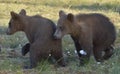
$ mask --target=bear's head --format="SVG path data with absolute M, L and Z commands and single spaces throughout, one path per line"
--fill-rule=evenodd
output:
M 21 16 L 25 16 L 26 14 L 26 12 L 23 8 L 18 15 L 17 13 L 16 13 L 12 11 L 10 12 L 11 16 L 11 18 L 8 25 L 9 25 L 7 29 L 6 33 L 9 35 L 13 34 L 18 31 L 22 31 L 23 28 L 22 23 L 23 25 L 22 18 Z
M 71 13 L 67 14 L 63 13 L 65 12 L 61 10 L 60 12 L 59 10 L 59 18 L 57 24 L 57 28 L 54 34 L 54 37 L 57 39 L 61 39 L 64 35 L 71 34 L 72 33 L 72 29 L 74 21 L 74 15 Z

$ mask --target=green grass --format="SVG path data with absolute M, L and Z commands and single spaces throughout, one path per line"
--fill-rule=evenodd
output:
M 120 48 L 120 0 L 0 0 L 0 44 L 2 48 L 2 50 L 0 54 L 0 74 L 30 74 L 28 73 L 35 74 L 119 74 L 120 72 Z M 63 10 L 67 13 L 75 13 L 73 14 L 82 13 L 100 13 L 105 15 L 108 16 L 115 25 L 117 30 L 117 39 L 115 45 L 115 53 L 110 59 L 99 65 L 98 65 L 92 56 L 89 64 L 85 66 L 81 67 L 78 66 L 79 61 L 75 54 L 74 55 L 74 50 L 75 48 L 73 42 L 69 36 L 65 36 L 63 39 L 63 47 L 64 53 L 67 53 L 69 51 L 70 53 L 68 57 L 66 57 L 68 64 L 65 68 L 61 67 L 58 68 L 51 64 L 46 61 L 42 61 L 37 68 L 29 70 L 24 70 L 23 68 L 24 64 L 29 64 L 29 60 L 28 56 L 25 57 L 21 56 L 21 48 L 24 44 L 28 42 L 27 38 L 26 38 L 24 33 L 19 32 L 15 34 L 10 36 L 6 35 L 6 29 L 8 25 L 7 25 L 9 21 L 10 17 L 10 12 L 13 11 L 17 12 L 18 14 L 21 9 L 25 9 L 26 10 L 28 15 L 34 15 L 38 14 L 48 18 L 52 20 L 56 23 L 58 19 L 58 14 L 59 10 Z M 10 53 L 11 50 L 15 50 L 19 55 L 14 55 Z

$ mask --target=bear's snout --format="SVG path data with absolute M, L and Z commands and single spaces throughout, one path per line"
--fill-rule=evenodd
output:
M 62 37 L 62 36 L 61 32 L 60 32 L 56 30 L 56 31 L 53 36 L 54 36 L 54 39 L 61 39 Z
M 57 35 L 53 34 L 55 35 L 53 35 L 54 39 L 59 39 Z

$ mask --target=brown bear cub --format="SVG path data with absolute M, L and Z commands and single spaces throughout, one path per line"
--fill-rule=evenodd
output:
M 72 38 L 74 41 L 74 42 L 76 49 L 78 55 L 80 60 L 80 65 L 84 65 L 84 64 L 89 62 L 89 60 L 92 50 L 94 55 L 94 56 L 97 62 L 101 62 L 111 57 L 113 53 L 114 48 L 113 47 L 116 37 L 116 33 L 115 28 L 113 24 L 113 23 L 110 22 L 109 18 L 108 18 L 105 16 L 101 14 L 96 13 L 86 14 L 82 14 L 74 15 L 71 13 L 67 14 L 63 12 L 65 11 L 60 11 L 59 14 L 59 18 L 58 20 L 56 32 L 55 31 L 54 37 L 58 38 L 56 39 L 61 39 L 64 35 L 69 34 L 70 34 Z M 104 54 L 102 53 L 103 51 L 104 53 Z
M 25 32 L 26 35 L 29 41 L 29 43 L 23 47 L 23 49 L 27 49 L 26 52 L 22 51 L 24 52 L 23 55 L 25 55 L 29 50 L 30 52 L 30 67 L 28 68 L 33 68 L 37 66 L 38 62 L 39 62 L 43 59 L 48 59 L 50 56 L 53 57 L 60 66 L 65 66 L 62 50 L 61 38 L 60 40 L 58 40 L 54 39 L 53 36 L 54 33 L 56 28 L 55 24 L 50 20 L 41 16 L 37 15 L 33 16 L 28 16 L 27 17 L 26 12 L 23 8 L 19 14 L 18 14 L 12 11 L 11 13 L 10 11 L 11 17 L 11 18 L 9 22 L 9 26 L 7 30 L 7 34 L 10 35 L 15 33 L 16 32 L 21 31 Z

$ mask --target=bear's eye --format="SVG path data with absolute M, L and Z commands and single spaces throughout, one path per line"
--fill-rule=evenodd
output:
M 62 32 L 64 29 L 61 25 L 59 28 Z
M 11 22 L 9 22 L 9 28 L 11 28 Z

